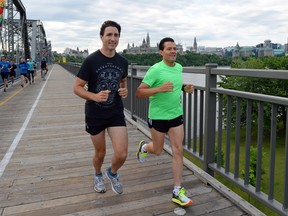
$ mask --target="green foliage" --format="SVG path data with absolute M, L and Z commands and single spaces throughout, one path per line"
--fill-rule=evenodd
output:
M 259 69 L 264 69 L 265 67 L 263 61 L 259 58 L 252 57 L 248 58 L 243 58 L 237 57 L 232 59 L 231 68 L 242 68 Z
M 288 70 L 288 58 L 287 56 L 283 56 L 277 57 L 279 56 L 274 56 L 272 57 L 266 57 L 262 58 L 252 57 L 245 58 L 237 57 L 232 59 L 231 66 L 233 68 L 242 68 L 259 69 L 263 69 L 282 70 Z
M 255 188 L 256 184 L 257 167 L 257 148 L 255 147 L 251 147 L 250 150 L 250 161 L 249 178 L 249 184 L 253 185 Z M 261 168 L 261 179 L 263 179 L 262 175 L 266 173 L 265 172 L 263 168 Z M 241 172 L 243 178 L 244 180 L 245 172 L 243 169 Z M 262 158 L 265 154 L 262 153 Z
M 277 70 L 288 70 L 288 57 L 286 56 L 283 56 L 279 57 L 267 57 L 262 59 L 263 63 L 264 61 L 265 67 L 266 68 Z
M 85 58 L 81 56 L 65 55 L 66 61 L 66 62 L 77 63 L 81 63 L 83 62 Z M 62 58 L 63 58 L 62 54 L 54 53 L 53 54 L 55 63 L 56 62 L 62 62 Z
M 177 55 L 177 62 L 181 64 L 181 65 L 185 67 L 192 66 L 205 66 L 205 64 L 210 63 L 215 63 L 219 65 L 220 66 L 230 66 L 232 61 L 232 57 L 225 57 L 219 56 L 215 54 L 203 54 L 188 52 L 183 53 Z M 158 53 L 154 53 L 132 54 L 128 54 L 124 52 L 120 54 L 125 57 L 128 61 L 129 64 L 136 63 L 134 64 L 141 65 L 150 66 L 162 60 L 162 56 Z M 83 63 L 84 57 L 67 56 L 66 55 L 67 62 Z M 54 54 L 55 60 L 56 62 L 60 60 L 61 60 L 62 56 L 61 55 L 57 56 L 57 54 Z
M 185 67 L 190 66 L 203 66 L 207 63 L 216 63 L 221 66 L 228 66 L 230 65 L 232 60 L 231 57 L 222 57 L 215 54 L 203 54 L 188 52 L 184 53 L 186 54 L 178 54 L 177 57 L 177 62 L 181 64 L 181 65 Z M 141 65 L 150 66 L 162 60 L 162 59 L 161 55 L 157 53 L 137 54 L 132 54 L 122 53 L 123 56 L 128 59 L 129 64 L 134 63 Z
M 226 76 L 221 76 L 220 79 L 219 86 L 223 88 L 256 93 L 278 96 L 284 97 L 288 96 L 288 80 L 275 79 L 253 78 L 242 77 Z M 272 57 L 260 58 L 250 57 L 245 59 L 243 58 L 233 58 L 231 65 L 232 68 L 266 69 L 283 69 L 288 70 L 288 57 L 286 56 L 281 57 Z M 271 108 L 268 104 L 264 106 L 264 130 L 270 130 L 270 118 Z M 286 121 L 286 108 L 283 106 L 279 106 L 278 109 L 277 117 L 279 121 L 283 121 L 281 125 L 285 125 Z M 257 105 L 258 104 L 254 103 L 252 109 L 252 126 L 255 126 L 257 123 Z M 244 126 L 246 123 L 245 117 L 246 107 L 246 103 L 241 103 L 241 122 Z M 223 102 L 224 106 L 223 113 L 226 114 L 228 109 L 224 105 L 227 104 L 227 98 L 224 98 Z M 232 113 L 235 114 L 235 104 L 233 104 Z M 232 122 L 235 122 L 235 116 L 232 117 Z M 224 123 L 226 120 L 224 114 Z
M 56 62 L 61 62 L 62 60 L 62 55 L 55 52 L 56 53 L 53 53 L 55 63 Z
M 214 159 L 215 163 L 217 163 L 218 155 L 218 147 L 216 144 L 214 154 Z M 225 163 L 224 158 L 224 153 L 222 149 L 221 154 L 221 160 L 220 158 L 221 162 L 221 163 L 222 168 L 224 165 L 224 161 Z
M 78 63 L 82 63 L 84 61 L 84 57 L 78 57 L 80 56 L 76 57 L 71 55 L 67 55 L 69 56 L 66 56 L 66 61 L 69 62 Z

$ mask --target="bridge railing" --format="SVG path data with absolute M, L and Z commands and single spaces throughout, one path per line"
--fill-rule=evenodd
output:
M 199 161 L 206 172 L 213 176 L 217 174 L 228 180 L 239 188 L 258 200 L 281 215 L 288 215 L 288 103 L 288 98 L 220 88 L 217 84 L 218 76 L 235 76 L 274 79 L 288 79 L 288 71 L 279 70 L 225 69 L 217 68 L 217 64 L 208 64 L 203 68 L 184 68 L 183 72 L 191 78 L 193 85 L 193 77 L 197 74 L 203 76 L 204 81 L 204 85 L 195 85 L 195 90 L 193 94 L 189 94 L 183 93 L 182 97 L 184 112 L 184 119 L 185 137 L 183 145 L 187 153 Z M 145 127 L 147 119 L 149 100 L 136 98 L 135 93 L 143 78 L 143 74 L 148 70 L 148 66 L 131 65 L 128 80 L 129 95 L 124 101 L 125 108 L 129 115 L 138 123 Z M 268 147 L 268 155 L 267 162 L 263 160 L 264 156 L 263 147 L 265 131 L 264 128 L 264 108 L 266 111 L 268 106 L 271 118 L 270 129 L 270 143 Z M 277 131 L 277 111 L 280 107 L 285 109 L 287 119 L 284 134 Z M 255 184 L 251 185 L 249 180 L 251 168 L 252 147 L 256 147 L 256 177 Z M 243 116 L 241 116 L 241 107 L 246 107 L 245 126 L 243 126 Z M 263 180 L 263 169 L 268 170 L 268 181 Z M 283 151 L 275 151 L 281 145 L 285 146 Z M 285 143 L 280 143 L 278 138 L 284 136 Z M 257 116 L 257 123 L 253 122 L 252 114 Z M 277 166 L 280 163 L 284 164 L 282 171 Z M 252 108 L 256 106 L 257 113 L 252 113 Z M 282 195 L 275 197 L 275 190 Z M 74 68 L 69 70 L 74 72 L 79 70 Z M 258 137 L 255 143 L 253 137 Z M 267 189 L 263 189 L 264 184 Z M 184 82 L 188 82 L 185 78 Z

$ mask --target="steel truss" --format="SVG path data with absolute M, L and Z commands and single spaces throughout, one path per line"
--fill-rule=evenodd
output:
M 36 61 L 40 61 L 44 56 L 48 62 L 52 60 L 51 42 L 47 42 L 45 30 L 43 25 L 40 20 L 27 20 L 26 15 L 26 10 L 24 6 L 20 0 L 7 0 L 6 7 L 5 9 L 7 13 L 7 15 L 3 22 L 3 27 L 1 30 L 1 39 L 2 45 L 1 54 L 7 56 L 8 59 L 13 59 L 18 63 L 20 58 L 31 58 Z

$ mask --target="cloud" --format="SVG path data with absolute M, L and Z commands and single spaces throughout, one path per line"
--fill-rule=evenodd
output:
M 52 49 L 62 53 L 66 47 L 76 49 L 78 46 L 80 50 L 89 49 L 89 53 L 101 47 L 101 42 L 99 36 L 99 30 L 101 25 L 105 20 L 110 19 L 120 22 L 122 29 L 120 42 L 117 50 L 122 50 L 126 48 L 128 44 L 140 45 L 144 37 L 149 33 L 152 46 L 156 46 L 160 39 L 167 36 L 173 37 L 177 41 L 188 46 L 192 46 L 195 36 L 197 39 L 198 46 L 211 46 L 216 47 L 235 46 L 238 41 L 241 46 L 248 45 L 252 46 L 263 42 L 267 39 L 271 39 L 273 43 L 287 43 L 288 30 L 287 26 L 288 14 L 285 5 L 287 5 L 286 1 L 282 0 L 274 0 L 273 4 L 267 0 L 259 0 L 251 1 L 245 0 L 239 1 L 213 0 L 176 0 L 172 1 L 162 0 L 136 0 L 121 0 L 117 1 L 109 0 L 99 0 L 95 1 L 87 0 L 76 1 L 66 0 L 41 0 L 40 4 L 38 0 L 21 0 L 26 9 L 27 19 L 37 19 L 43 22 L 47 37 L 52 43 Z

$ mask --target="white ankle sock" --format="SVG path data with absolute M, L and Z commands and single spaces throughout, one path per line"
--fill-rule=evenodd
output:
M 142 146 L 141 151 L 143 152 L 147 152 L 145 148 L 145 147 L 147 144 L 146 143 Z
M 178 194 L 180 189 L 181 189 L 181 186 L 174 186 L 173 192 L 174 194 Z

